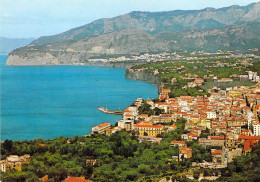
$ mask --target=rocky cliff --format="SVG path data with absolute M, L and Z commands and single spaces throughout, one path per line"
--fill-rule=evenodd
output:
M 160 77 L 157 75 L 153 75 L 155 74 L 144 71 L 129 71 L 129 69 L 126 71 L 125 78 L 135 80 L 144 81 L 154 84 L 159 85 L 160 83 Z

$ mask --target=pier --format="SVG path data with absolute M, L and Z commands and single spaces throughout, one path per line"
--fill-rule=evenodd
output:
M 99 107 L 98 110 L 107 114 L 108 114 L 122 115 L 123 113 L 123 111 L 110 111 L 106 108 L 102 107 Z

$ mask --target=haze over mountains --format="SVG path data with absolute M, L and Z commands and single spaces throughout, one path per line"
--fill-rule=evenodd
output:
M 34 39 L 35 38 L 10 38 L 0 37 L 0 54 L 7 54 L 13 50 L 17 48 L 25 46 L 31 43 Z
M 238 50 L 245 53 L 249 48 L 260 48 L 260 2 L 244 6 L 233 6 L 219 9 L 209 8 L 201 10 L 191 10 L 187 11 L 179 10 L 164 12 L 134 12 L 108 19 L 101 19 L 80 27 L 75 28 L 57 35 L 41 37 L 30 44 L 32 45 L 17 49 L 10 53 L 7 64 L 12 65 L 25 65 L 66 64 L 81 63 L 92 57 L 107 55 L 139 54 L 141 52 L 150 52 L 177 51 L 186 50 L 191 51 L 198 50 L 215 51 L 219 49 L 226 50 Z

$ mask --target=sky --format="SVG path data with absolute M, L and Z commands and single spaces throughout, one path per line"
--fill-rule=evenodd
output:
M 128 13 L 132 11 L 149 11 L 153 12 L 158 11 L 181 10 L 202 9 L 209 7 L 218 8 L 236 5 L 244 6 L 258 1 L 260 0 L 0 0 L 0 36 L 11 38 L 27 38 L 31 37 L 36 38 L 44 36 L 57 34 L 79 26 L 84 25 L 101 18 L 109 18 Z

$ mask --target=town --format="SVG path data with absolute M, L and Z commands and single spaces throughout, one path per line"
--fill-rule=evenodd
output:
M 139 98 L 130 106 L 124 110 L 122 120 L 117 122 L 117 126 L 113 127 L 110 123 L 104 123 L 92 128 L 92 134 L 97 133 L 104 134 L 108 136 L 123 129 L 137 136 L 140 143 L 146 141 L 153 143 L 159 143 L 163 138 L 161 134 L 165 132 L 174 132 L 177 128 L 175 124 L 181 118 L 186 120 L 185 127 L 185 133 L 181 135 L 181 139 L 171 141 L 170 146 L 179 148 L 179 155 L 172 156 L 172 160 L 181 161 L 192 157 L 192 149 L 187 147 L 187 142 L 191 141 L 195 141 L 204 147 L 211 146 L 211 161 L 204 161 L 201 163 L 192 162 L 192 166 L 202 168 L 224 168 L 237 156 L 245 155 L 252 150 L 252 147 L 256 146 L 260 138 L 260 125 L 259 121 L 260 105 L 260 85 L 258 83 L 251 87 L 245 86 L 240 86 L 225 90 L 217 89 L 213 89 L 209 90 L 211 96 L 182 96 L 174 98 L 169 97 L 170 89 L 164 89 L 160 92 L 159 99 L 155 101 Z M 161 111 L 156 114 L 144 114 L 145 110 L 140 113 L 140 109 L 145 105 L 148 105 L 148 110 Z M 194 179 L 192 176 L 190 179 Z

